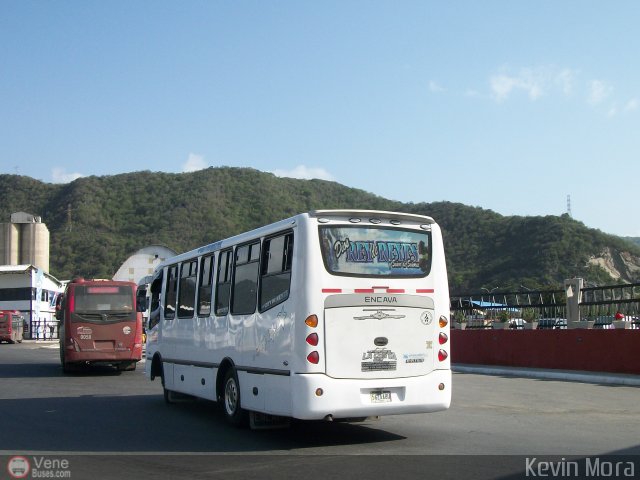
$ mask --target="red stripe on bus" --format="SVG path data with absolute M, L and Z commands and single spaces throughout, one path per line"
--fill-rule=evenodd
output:
M 323 288 L 322 291 L 322 293 L 342 293 L 342 289 L 338 288 Z
M 405 289 L 394 289 L 389 288 L 386 292 L 391 294 L 392 293 L 405 293 Z
M 354 289 L 354 293 L 374 293 L 374 289 L 372 288 L 368 289 Z
M 434 289 L 418 289 L 417 288 L 416 293 L 434 293 Z

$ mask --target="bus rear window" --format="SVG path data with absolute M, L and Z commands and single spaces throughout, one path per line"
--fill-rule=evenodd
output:
M 80 286 L 76 286 L 74 291 L 75 305 L 74 309 L 76 313 L 86 312 L 107 311 L 115 311 L 128 312 L 133 311 L 134 304 L 133 301 L 133 292 L 130 287 L 122 286 L 104 286 L 98 287 Z
M 352 226 L 324 226 L 319 228 L 320 244 L 325 267 L 331 274 L 348 276 L 385 277 L 423 277 L 429 274 L 431 266 L 431 233 L 426 231 L 405 230 L 380 227 Z

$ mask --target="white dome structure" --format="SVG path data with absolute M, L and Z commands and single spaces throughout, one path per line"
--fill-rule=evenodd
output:
M 168 258 L 178 254 L 174 251 L 167 247 L 159 245 L 152 245 L 139 250 L 129 257 L 120 267 L 113 277 L 113 280 L 130 281 L 138 284 L 141 279 L 152 274 L 156 266 Z

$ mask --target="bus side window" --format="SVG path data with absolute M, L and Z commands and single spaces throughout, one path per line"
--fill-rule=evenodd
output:
M 172 266 L 168 267 L 167 272 L 165 295 L 164 316 L 165 320 L 170 320 L 175 317 L 177 286 L 177 264 Z
M 227 314 L 229 310 L 230 284 L 231 284 L 231 250 L 227 250 L 220 253 L 218 264 L 216 288 L 215 313 L 218 316 L 223 316 Z
M 151 297 L 150 314 L 149 312 L 148 328 L 150 329 L 160 322 L 160 298 L 162 286 L 162 274 L 158 278 L 154 279 L 150 287 Z
M 198 263 L 197 260 L 190 260 L 182 263 L 180 277 L 178 299 L 178 318 L 192 318 L 194 314 L 197 267 Z
M 260 242 L 254 243 L 236 248 L 233 283 L 231 298 L 231 313 L 241 315 L 245 315 L 254 313 L 256 309 L 260 250 Z
M 291 276 L 291 269 L 293 253 L 293 233 L 287 233 L 287 234 L 274 237 L 265 240 L 262 257 L 261 277 L 259 303 L 261 313 L 287 300 L 289 296 Z
M 202 258 L 200 266 L 200 276 L 198 286 L 198 303 L 197 312 L 198 316 L 208 316 L 211 312 L 211 305 L 213 272 L 214 256 L 210 255 Z

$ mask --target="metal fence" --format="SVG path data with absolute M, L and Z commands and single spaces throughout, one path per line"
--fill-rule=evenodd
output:
M 498 292 L 485 289 L 485 292 L 454 295 L 450 296 L 450 307 L 453 320 L 458 323 L 466 323 L 466 328 L 491 328 L 494 323 L 507 323 L 513 328 L 525 328 L 526 323 L 536 323 L 539 328 L 567 328 L 567 294 L 565 290 L 537 290 Z M 595 328 L 607 328 L 606 325 L 613 325 L 614 321 L 621 320 L 629 323 L 628 328 L 640 328 L 640 283 L 631 284 L 583 287 L 579 293 L 579 303 L 580 319 L 592 323 Z
M 580 304 L 581 319 L 599 322 L 608 319 L 615 319 L 616 314 L 621 314 L 626 319 L 636 319 L 640 317 L 640 283 L 631 284 L 593 287 L 586 287 L 581 290 L 582 296 Z
M 36 320 L 32 320 L 29 327 L 29 337 L 34 340 L 55 340 L 59 339 L 59 325 L 57 321 L 52 321 Z

